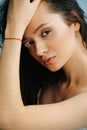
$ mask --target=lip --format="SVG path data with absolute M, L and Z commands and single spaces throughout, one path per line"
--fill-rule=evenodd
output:
M 48 65 L 52 64 L 56 56 L 52 56 L 54 57 L 51 57 L 44 61 L 45 66 L 46 65 Z

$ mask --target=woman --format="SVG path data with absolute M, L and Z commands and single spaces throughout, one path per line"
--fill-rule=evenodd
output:
M 27 0 L 23 1 L 10 0 L 8 11 L 6 29 L 5 29 L 3 50 L 0 59 L 0 120 L 0 128 L 3 130 L 42 130 L 40 129 L 49 130 L 67 130 L 76 129 L 80 128 L 87 127 L 87 107 L 86 103 L 87 93 L 87 83 L 86 79 L 87 73 L 87 59 L 87 52 L 86 48 L 87 38 L 87 25 L 84 19 L 84 13 L 80 8 L 75 0 L 53 0 L 33 1 L 32 3 Z M 34 91 L 36 93 L 33 100 L 28 97 L 28 98 L 23 95 L 24 105 L 21 98 L 20 89 L 20 84 L 25 85 L 28 80 L 32 80 L 36 71 L 35 70 L 38 66 L 34 60 L 35 58 L 40 64 L 49 70 L 49 72 L 39 65 L 41 74 L 39 79 L 36 72 L 35 81 L 30 81 L 30 86 L 34 84 L 38 85 L 38 81 L 40 87 L 28 88 L 33 90 L 32 95 Z M 28 59 L 32 62 L 27 63 L 28 70 L 31 64 L 34 70 L 32 70 L 34 74 L 31 73 L 31 67 L 29 73 L 24 69 L 23 71 L 23 66 L 25 62 L 28 52 L 34 59 Z M 29 104 L 35 104 L 38 91 L 39 91 L 39 104 L 45 104 L 41 105 L 23 106 L 30 103 L 29 102 L 33 102 Z M 23 81 L 23 77 L 25 73 L 30 76 Z M 21 77 L 19 81 L 19 62 L 20 64 L 20 75 Z M 21 50 L 21 40 L 23 40 L 22 51 Z M 20 53 L 21 51 L 21 55 L 22 61 L 20 63 Z M 22 94 L 24 89 L 22 86 Z M 28 15 L 27 12 L 31 12 Z M 2 28 L 5 28 L 4 24 Z M 26 103 L 26 98 L 28 101 Z M 41 91 L 40 93 L 39 88 Z

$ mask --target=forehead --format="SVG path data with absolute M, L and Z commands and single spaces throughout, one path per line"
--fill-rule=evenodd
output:
M 61 22 L 61 20 L 62 20 L 60 15 L 56 13 L 54 13 L 51 11 L 50 11 L 49 7 L 46 2 L 41 2 L 38 8 L 30 22 L 28 26 L 25 31 L 26 36 L 27 35 L 31 35 L 37 27 L 41 26 L 40 25 L 48 23 L 48 24 L 52 24 Z
M 44 18 L 47 19 L 49 15 L 51 15 L 52 14 L 46 2 L 42 1 L 44 2 L 41 2 L 38 8 L 33 17 L 30 23 L 30 25 L 32 21 L 33 24 L 33 22 L 37 22 L 41 20 L 44 20 Z
M 35 26 L 39 26 L 39 25 L 44 23 L 47 22 L 48 18 L 50 18 L 52 17 L 52 14 L 49 9 L 46 2 L 42 1 L 44 2 L 41 2 L 39 6 L 31 20 L 28 26 L 25 31 L 25 33 L 28 29 L 29 31 L 29 32 L 35 28 L 37 27 Z M 49 17 L 49 16 L 50 16 L 51 17 Z

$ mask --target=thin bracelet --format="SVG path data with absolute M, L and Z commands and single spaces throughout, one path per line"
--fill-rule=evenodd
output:
M 17 40 L 22 42 L 22 40 L 18 38 L 4 38 L 4 40 Z

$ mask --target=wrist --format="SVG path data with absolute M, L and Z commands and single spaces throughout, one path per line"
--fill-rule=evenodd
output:
M 4 41 L 7 40 L 11 41 L 10 40 L 20 41 L 22 44 L 22 39 L 18 38 L 14 38 L 10 37 L 12 38 L 8 37 L 6 37 L 5 36 Z
M 6 26 L 5 33 L 5 38 L 17 38 L 22 39 L 24 34 L 25 29 L 23 27 L 19 26 L 18 27 L 16 26 L 12 27 L 8 26 Z

